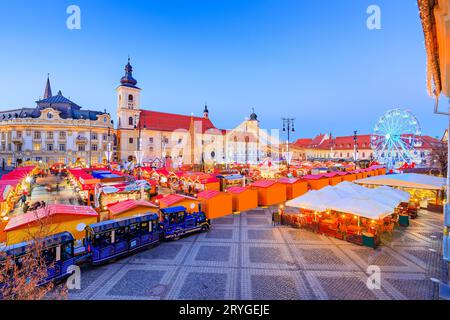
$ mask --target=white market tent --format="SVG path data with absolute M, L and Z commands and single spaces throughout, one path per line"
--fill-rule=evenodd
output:
M 330 209 L 337 211 L 371 219 L 379 219 L 384 217 L 393 213 L 395 209 L 400 203 L 409 201 L 410 195 L 406 192 L 387 187 L 381 187 L 374 189 L 367 188 L 348 182 L 343 182 L 333 187 L 328 186 L 318 191 L 311 191 L 299 197 L 287 202 L 286 206 L 322 212 Z
M 317 211 L 326 211 L 328 208 L 328 203 L 333 200 L 336 200 L 336 198 L 333 199 L 328 197 L 323 193 L 319 191 L 311 191 L 303 195 L 290 201 L 286 202 L 286 206 L 293 207 L 310 210 Z
M 444 187 L 446 182 L 444 178 L 437 177 L 428 175 L 411 173 L 406 173 L 404 174 L 396 174 L 377 176 L 361 179 L 354 181 L 355 183 L 365 185 L 376 185 L 396 187 L 407 188 L 421 189 L 434 190 L 440 190 Z
M 329 209 L 337 211 L 356 215 L 362 217 L 372 219 L 380 219 L 392 214 L 394 211 L 395 207 L 390 206 L 372 199 L 368 197 L 367 198 L 361 197 L 353 197 L 351 198 L 343 198 L 331 204 Z

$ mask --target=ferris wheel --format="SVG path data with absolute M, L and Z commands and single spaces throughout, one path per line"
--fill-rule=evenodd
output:
M 421 130 L 419 122 L 413 114 L 406 110 L 400 109 L 394 109 L 386 112 L 377 122 L 374 128 L 374 132 L 371 136 L 371 146 L 374 151 L 374 155 L 378 162 L 384 164 L 389 168 L 393 168 L 397 163 L 402 162 L 410 164 L 416 155 L 415 147 L 421 134 Z

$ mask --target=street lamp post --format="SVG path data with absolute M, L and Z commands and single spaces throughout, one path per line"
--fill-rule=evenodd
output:
M 143 156 L 142 153 L 142 140 L 141 135 L 142 129 L 142 125 L 140 117 L 139 118 L 137 121 L 135 115 L 135 124 L 134 129 L 138 128 L 138 132 L 137 149 L 137 156 L 136 158 L 138 166 L 138 180 L 142 179 L 141 178 L 141 164 Z M 143 127 L 145 130 L 146 126 L 145 123 L 144 123 Z
M 355 168 L 356 166 L 357 157 L 358 149 L 358 145 L 357 147 L 358 139 L 357 130 L 355 130 L 354 133 L 354 156 Z
M 286 155 L 288 174 L 290 171 L 290 157 L 291 157 L 289 153 L 290 152 L 289 148 L 290 138 L 290 134 L 291 132 L 295 132 L 294 123 L 295 119 L 293 118 L 282 118 L 283 124 L 283 132 L 285 132 L 287 131 Z

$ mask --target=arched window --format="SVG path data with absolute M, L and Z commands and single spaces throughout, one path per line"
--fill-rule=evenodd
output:
M 132 94 L 128 95 L 128 107 L 129 109 L 133 109 L 134 107 L 134 98 Z
M 134 125 L 133 124 L 133 118 L 131 117 L 129 117 L 128 121 L 130 126 Z
M 128 97 L 128 101 L 131 102 L 133 102 L 133 96 L 131 93 Z

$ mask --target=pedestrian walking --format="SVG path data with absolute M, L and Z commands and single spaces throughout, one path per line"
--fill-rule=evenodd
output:
M 272 212 L 272 225 L 275 226 L 275 212 Z

